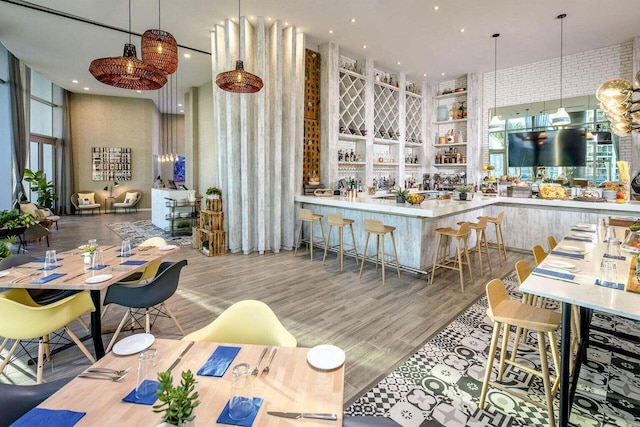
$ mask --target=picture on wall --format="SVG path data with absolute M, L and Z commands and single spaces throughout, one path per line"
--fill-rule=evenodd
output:
M 92 181 L 131 181 L 131 148 L 101 147 L 92 147 Z
M 174 181 L 177 182 L 184 182 L 185 180 L 185 157 L 183 156 L 178 156 L 177 160 L 174 163 Z

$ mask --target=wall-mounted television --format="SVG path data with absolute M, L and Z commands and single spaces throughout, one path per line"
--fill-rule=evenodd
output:
M 538 131 L 514 132 L 508 133 L 508 167 L 555 166 L 586 166 L 586 128 L 570 128 L 565 129 Z

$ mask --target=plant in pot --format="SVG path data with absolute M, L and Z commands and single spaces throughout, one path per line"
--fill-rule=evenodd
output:
M 405 199 L 408 194 L 409 194 L 409 190 L 407 189 L 406 189 L 399 188 L 394 191 L 394 193 L 396 197 L 396 202 L 399 203 L 405 203 Z
M 195 418 L 194 410 L 200 403 L 198 399 L 199 394 L 195 389 L 196 380 L 190 369 L 181 373 L 181 380 L 179 385 L 174 385 L 170 371 L 157 373 L 160 387 L 157 391 L 156 394 L 160 403 L 153 406 L 153 411 L 157 413 L 162 413 L 163 419 L 161 426 L 185 426 Z
M 0 211 L 0 229 L 12 229 L 16 228 L 27 227 L 34 223 L 35 223 L 35 218 L 30 214 L 26 213 L 22 213 L 16 209 L 11 210 L 6 210 Z
M 220 189 L 216 187 L 208 187 L 206 191 L 206 196 L 211 199 L 219 199 L 222 194 Z
M 470 188 L 466 186 L 462 186 L 457 188 L 456 189 L 456 190 L 459 194 L 459 199 L 462 200 L 467 200 L 467 194 L 470 190 Z
M 24 181 L 30 184 L 31 190 L 38 193 L 37 201 L 38 205 L 44 206 L 46 208 L 52 209 L 54 202 L 58 200 L 58 198 L 54 191 L 54 186 L 52 181 L 47 181 L 43 171 L 37 171 L 35 172 L 29 169 L 25 169 L 24 176 Z

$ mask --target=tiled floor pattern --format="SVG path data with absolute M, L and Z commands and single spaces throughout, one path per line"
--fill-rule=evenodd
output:
M 547 425 L 546 411 L 519 398 L 490 387 L 484 411 L 478 408 L 478 404 L 493 324 L 486 315 L 487 302 L 484 296 L 388 376 L 344 411 L 348 415 L 373 415 L 390 417 L 404 427 L 448 426 L 534 426 Z M 630 360 L 618 354 L 591 347 L 588 351 L 588 359 L 581 369 L 579 383 L 570 421 L 576 425 L 592 427 L 607 426 L 640 426 L 640 360 Z M 503 384 L 517 389 L 537 401 L 544 401 L 543 385 L 540 378 L 507 365 Z M 640 323 L 613 316 L 595 313 L 593 323 L 610 329 L 633 334 L 640 334 Z M 592 332 L 591 338 L 614 346 L 633 350 L 640 355 L 640 348 L 606 334 Z M 505 279 L 513 298 L 520 300 L 520 294 L 515 289 L 515 275 Z M 536 353 L 529 355 L 527 351 L 519 351 L 520 360 L 524 358 L 537 367 L 539 363 Z M 494 367 L 493 379 L 497 371 Z M 555 402 L 557 412 L 558 398 Z
M 148 220 L 140 220 L 138 221 L 115 223 L 107 224 L 108 227 L 122 238 L 126 238 L 130 240 L 132 244 L 138 244 L 151 237 L 161 236 L 166 240 L 168 244 L 185 245 L 191 245 L 192 241 L 191 232 L 191 226 L 188 227 L 189 234 L 185 235 L 181 235 L 177 234 L 173 236 L 169 233 L 165 232 L 160 228 L 155 226 Z

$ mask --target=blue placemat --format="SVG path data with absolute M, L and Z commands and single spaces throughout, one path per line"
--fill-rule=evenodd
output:
M 90 267 L 89 270 L 100 270 L 108 267 L 110 265 L 106 265 L 102 264 L 101 265 L 97 265 L 93 267 Z
M 31 282 L 33 284 L 42 284 L 56 279 L 65 275 L 67 273 L 53 273 L 46 276 L 43 276 Z
M 572 253 L 557 251 L 553 250 L 555 251 L 551 251 L 551 254 L 554 255 L 572 258 L 575 259 L 584 259 L 584 254 Z
M 581 228 L 577 227 L 579 228 L 571 228 L 571 231 L 578 232 L 596 233 L 596 230 L 588 228 Z
M 126 255 L 128 254 L 120 254 L 116 256 L 118 257 L 130 257 L 136 255 L 133 253 L 129 253 L 131 254 Z
M 45 271 L 44 270 L 48 271 L 56 269 L 62 267 L 59 265 L 54 265 L 56 266 L 51 266 L 44 268 L 46 267 L 42 267 L 37 270 L 41 271 Z
M 595 279 L 595 285 L 597 286 L 601 286 L 614 289 L 620 290 L 624 290 L 625 286 L 624 283 L 607 282 L 603 282 L 601 283 L 599 279 Z
M 240 347 L 219 346 L 200 369 L 198 370 L 197 375 L 206 376 L 222 377 L 240 350 Z
M 622 255 L 605 254 L 604 253 L 603 258 L 608 258 L 618 260 L 622 260 L 622 261 L 626 260 L 626 257 Z
M 576 279 L 574 274 L 559 272 L 554 270 L 550 270 L 541 268 L 535 268 L 534 271 L 537 274 L 556 278 L 568 280 L 572 280 Z
M 253 399 L 254 409 L 252 414 L 241 420 L 234 420 L 229 417 L 229 402 L 227 402 L 217 420 L 217 424 L 218 423 L 241 426 L 250 427 L 254 421 L 257 415 L 263 401 L 263 399 L 255 397 Z
M 125 396 L 122 400 L 126 402 L 140 404 L 148 405 L 152 405 L 157 401 L 157 397 L 155 392 L 161 387 L 157 381 L 147 380 L 143 380 L 143 387 L 147 387 L 151 388 L 155 386 L 154 392 L 148 396 L 143 398 L 138 399 L 135 395 L 136 393 L 135 387 L 127 396 Z
M 37 258 L 39 259 L 36 259 L 32 262 L 45 262 L 45 258 Z M 63 260 L 63 258 L 57 258 L 57 262 L 59 262 Z
M 132 250 L 138 246 L 136 245 L 131 245 L 130 248 Z M 119 248 L 115 250 L 118 252 L 122 252 L 122 248 Z
M 576 241 L 587 242 L 591 243 L 592 241 L 592 239 L 587 238 L 583 238 L 567 236 L 567 237 L 563 238 L 566 240 L 571 240 Z
M 86 413 L 84 412 L 78 412 L 66 410 L 53 410 L 41 408 L 33 408 L 12 424 L 11 427 L 73 427 Z
M 142 265 L 146 263 L 147 263 L 147 261 L 141 260 L 126 260 L 128 261 L 121 262 L 120 265 Z

